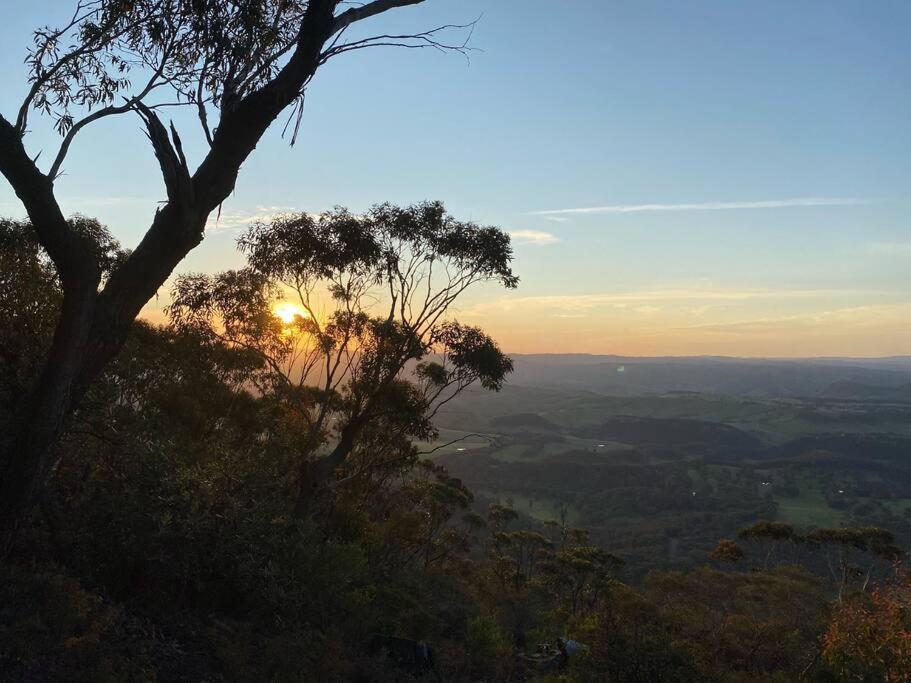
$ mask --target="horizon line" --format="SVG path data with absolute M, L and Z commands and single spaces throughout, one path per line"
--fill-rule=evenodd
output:
M 612 353 L 575 352 L 571 351 L 561 352 L 513 352 L 507 351 L 505 355 L 512 356 L 588 356 L 598 358 L 651 359 L 705 359 L 712 358 L 734 360 L 859 360 L 863 361 L 876 360 L 906 360 L 911 361 L 911 352 L 904 354 L 876 355 L 867 356 L 857 355 L 809 355 L 803 356 L 747 355 L 699 354 L 685 354 L 643 355 Z

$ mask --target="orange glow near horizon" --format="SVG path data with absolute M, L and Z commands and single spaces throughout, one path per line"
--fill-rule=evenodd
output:
M 710 355 L 748 357 L 813 357 L 826 356 L 875 357 L 911 354 L 911 304 L 899 297 L 888 298 L 864 290 L 742 289 L 719 286 L 711 288 L 677 288 L 620 291 L 579 295 L 505 295 L 473 300 L 458 313 L 461 321 L 479 325 L 510 353 L 582 353 L 639 356 L 689 356 Z
M 884 301 L 865 291 L 791 290 L 745 290 L 717 287 L 710 290 L 685 288 L 578 295 L 499 295 L 494 289 L 470 298 L 454 313 L 460 322 L 477 325 L 490 334 L 507 353 L 578 353 L 652 356 L 817 357 L 821 356 L 876 357 L 911 354 L 911 303 L 901 300 Z M 311 316 L 289 298 L 275 301 L 270 309 L 290 333 Z M 168 324 L 159 301 L 143 310 L 142 318 L 157 324 Z

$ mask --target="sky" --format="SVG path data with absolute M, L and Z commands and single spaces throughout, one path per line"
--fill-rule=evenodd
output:
M 242 264 L 233 242 L 250 220 L 288 210 L 321 211 L 341 204 L 357 211 L 384 200 L 403 204 L 439 198 L 456 217 L 501 227 L 513 234 L 519 289 L 510 293 L 488 285 L 460 301 L 457 318 L 483 327 L 508 351 L 527 353 L 580 352 L 633 355 L 872 356 L 911 354 L 911 83 L 910 2 L 651 1 L 429 0 L 373 20 L 375 33 L 400 33 L 477 19 L 470 58 L 428 50 L 381 49 L 345 54 L 324 66 L 308 89 L 299 139 L 292 148 L 275 124 L 242 170 L 235 193 L 224 205 L 221 218 L 178 271 L 213 272 Z M 153 154 L 136 117 L 125 116 L 88 127 L 73 146 L 56 189 L 65 211 L 99 217 L 127 247 L 139 241 L 164 193 Z M 35 26 L 57 22 L 71 10 L 71 0 L 17 4 L 0 25 L 0 113 L 13 118 L 26 88 L 23 56 Z M 205 146 L 190 114 L 173 113 L 191 163 L 202 158 Z M 35 115 L 27 149 L 51 156 L 60 139 Z M 0 186 L 0 213 L 19 217 L 23 211 L 7 185 Z M 151 318 L 167 299 L 167 286 L 146 309 Z

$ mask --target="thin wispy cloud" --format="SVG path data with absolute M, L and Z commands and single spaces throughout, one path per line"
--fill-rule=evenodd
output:
M 516 245 L 531 245 L 542 246 L 552 244 L 560 241 L 556 236 L 548 232 L 533 230 L 516 230 L 509 233 Z
M 688 330 L 697 331 L 737 331 L 751 333 L 767 328 L 783 333 L 784 327 L 823 328 L 835 327 L 855 330 L 880 326 L 886 324 L 908 327 L 911 309 L 911 303 L 902 302 L 889 304 L 871 304 L 830 309 L 802 315 L 797 314 L 761 317 L 741 320 L 706 323 L 677 327 L 677 331 Z
M 497 315 L 509 312 L 520 312 L 528 310 L 548 310 L 552 315 L 569 314 L 601 314 L 607 310 L 627 310 L 642 314 L 654 314 L 659 308 L 667 306 L 684 310 L 706 308 L 699 313 L 704 313 L 708 308 L 753 302 L 811 301 L 853 295 L 871 296 L 875 293 L 860 290 L 832 289 L 779 289 L 699 288 L 682 287 L 674 288 L 576 295 L 557 294 L 530 296 L 507 296 L 477 304 L 464 311 L 464 315 Z
M 869 200 L 855 198 L 835 197 L 802 197 L 796 198 L 755 201 L 686 203 L 623 204 L 573 208 L 566 208 L 535 211 L 530 214 L 548 217 L 564 217 L 568 215 L 607 214 L 622 214 L 646 212 L 714 211 L 723 210 L 741 210 L 831 206 L 848 206 L 870 204 Z
M 281 215 L 297 212 L 293 207 L 277 206 L 258 206 L 254 210 L 221 212 L 214 212 L 210 215 L 205 228 L 210 231 L 239 230 L 259 222 L 269 222 Z
M 867 251 L 874 254 L 897 256 L 901 255 L 904 256 L 911 255 L 911 242 L 873 242 L 866 245 Z

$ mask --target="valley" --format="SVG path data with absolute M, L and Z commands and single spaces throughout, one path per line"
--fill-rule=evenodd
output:
M 861 361 L 859 365 L 814 361 L 748 361 L 709 359 L 607 360 L 601 364 L 564 358 L 547 364 L 518 357 L 516 376 L 535 385 L 511 382 L 499 393 L 467 391 L 437 416 L 441 432 L 431 455 L 475 491 L 478 510 L 496 502 L 514 508 L 532 525 L 560 519 L 590 530 L 593 541 L 626 560 L 626 572 L 635 577 L 653 568 L 684 568 L 700 565 L 720 538 L 733 538 L 742 527 L 764 519 L 787 523 L 802 531 L 818 527 L 879 526 L 890 529 L 903 544 L 911 541 L 911 402 L 899 397 L 909 375 L 905 362 Z M 633 365 L 658 390 L 618 395 L 603 393 L 605 376 Z M 752 376 L 756 382 L 744 395 L 718 392 L 715 370 L 721 365 L 733 376 Z M 781 365 L 789 367 L 788 384 L 782 384 Z M 815 391 L 816 395 L 798 395 L 800 385 Z M 659 383 L 661 368 L 675 370 Z

